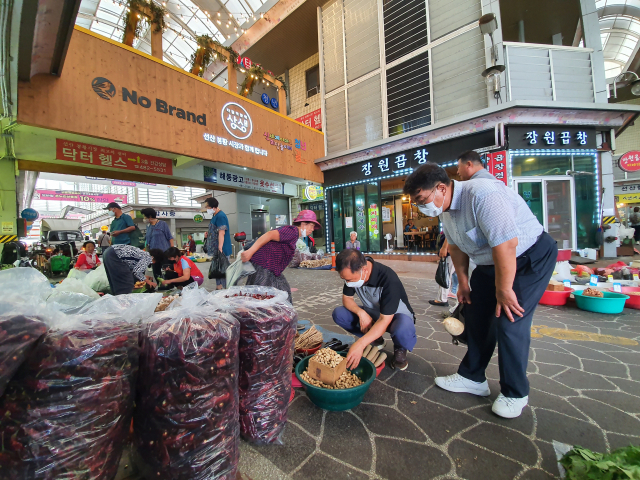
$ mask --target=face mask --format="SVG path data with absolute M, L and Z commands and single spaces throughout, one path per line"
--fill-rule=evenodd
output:
M 444 201 L 442 206 L 436 208 L 435 202 L 433 201 L 423 205 L 418 205 L 418 210 L 423 214 L 429 217 L 438 217 L 443 211 Z M 434 199 L 435 201 L 435 196 Z
M 213 215 L 214 211 L 213 209 L 207 209 L 207 213 L 211 215 Z
M 364 285 L 364 281 L 363 277 L 364 273 L 364 269 L 362 269 L 361 273 L 360 280 L 359 280 L 355 282 L 347 282 L 345 281 L 346 286 L 352 288 L 359 288 L 363 286 Z
M 151 221 L 147 218 L 144 218 L 143 221 L 143 223 L 147 224 Z
M 115 213 L 113 211 L 109 211 L 108 214 L 109 217 L 115 217 Z
M 301 229 L 301 237 L 306 237 L 307 235 L 307 230 L 305 229 Z

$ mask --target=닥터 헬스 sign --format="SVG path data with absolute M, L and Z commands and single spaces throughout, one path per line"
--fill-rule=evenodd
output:
M 105 147 L 61 139 L 56 139 L 56 159 L 87 165 L 93 165 L 114 170 L 122 170 L 167 175 L 172 175 L 172 171 L 173 163 L 171 159 L 121 150 L 113 148 Z

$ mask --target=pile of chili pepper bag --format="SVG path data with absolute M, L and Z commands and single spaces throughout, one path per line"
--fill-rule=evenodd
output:
M 181 480 L 235 479 L 239 455 L 238 394 L 238 351 L 239 325 L 230 315 L 216 311 L 212 306 L 190 304 L 183 291 L 183 302 L 176 302 L 177 307 L 156 314 L 143 331 L 141 365 L 134 419 L 134 441 L 140 467 L 147 478 Z
M 245 440 L 258 444 L 282 444 L 282 436 L 287 419 L 287 414 L 291 391 L 291 372 L 293 360 L 293 349 L 296 330 L 297 316 L 295 309 L 287 300 L 287 293 L 270 287 L 245 286 L 232 288 L 215 293 L 212 301 L 219 310 L 229 312 L 240 324 L 239 356 L 240 360 L 239 395 L 240 411 L 240 433 Z
M 61 315 L 42 318 L 50 329 L 19 369 L 7 386 L 5 393 L 0 399 L 0 432 L 2 443 L 0 454 L 0 477 L 9 480 L 48 479 L 113 479 L 116 474 L 132 415 L 136 376 L 138 368 L 140 320 L 152 314 L 160 294 L 141 296 L 129 295 L 110 297 L 95 301 L 77 315 Z

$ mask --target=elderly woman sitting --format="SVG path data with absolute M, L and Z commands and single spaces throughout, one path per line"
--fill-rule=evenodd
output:
M 360 243 L 357 239 L 357 232 L 353 231 L 350 234 L 350 241 L 346 241 L 346 248 L 349 249 L 360 250 Z

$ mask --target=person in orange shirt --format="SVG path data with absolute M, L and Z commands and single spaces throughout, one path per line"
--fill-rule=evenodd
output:
M 165 278 L 162 282 L 162 287 L 170 288 L 169 285 L 179 287 L 183 287 L 194 282 L 201 286 L 204 280 L 204 277 L 196 265 L 188 257 L 181 255 L 180 250 L 174 246 L 165 251 L 164 255 L 167 260 L 173 264 L 173 271 L 167 270 L 165 273 Z

